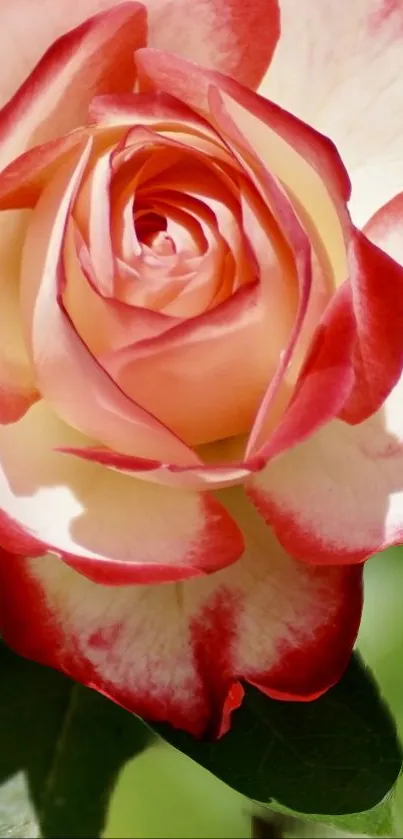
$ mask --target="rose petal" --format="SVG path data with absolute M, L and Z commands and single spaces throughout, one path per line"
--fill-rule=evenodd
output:
M 112 297 L 114 296 L 114 278 L 116 274 L 116 266 L 111 237 L 111 219 L 110 190 L 112 173 L 110 165 L 114 147 L 98 157 L 82 182 L 75 202 L 74 215 L 78 222 L 79 228 L 87 242 L 93 268 L 93 274 L 96 285 L 102 295 Z
M 227 504 L 244 531 L 247 548 L 244 557 L 230 569 L 199 580 L 171 586 L 113 588 L 94 585 L 53 556 L 29 560 L 3 555 L 0 562 L 1 586 L 0 627 L 5 640 L 21 654 L 62 670 L 78 680 L 100 690 L 125 707 L 147 719 L 165 720 L 196 735 L 223 731 L 226 721 L 225 705 L 237 706 L 243 694 L 235 687 L 241 678 L 255 684 L 271 697 L 298 700 L 314 699 L 337 681 L 346 666 L 358 627 L 361 608 L 361 568 L 316 568 L 297 563 L 287 557 L 257 514 L 247 506 L 243 498 L 230 492 Z
M 402 297 L 403 269 L 356 231 L 352 238 L 349 252 L 350 282 L 343 285 L 332 298 L 315 333 L 310 351 L 296 384 L 290 404 L 274 433 L 258 452 L 258 457 L 270 458 L 305 439 L 322 425 L 339 415 L 349 423 L 359 423 L 379 409 L 399 378 L 403 363 L 403 348 L 401 338 L 403 324 Z M 388 283 L 383 282 L 388 275 Z
M 273 409 L 276 419 L 280 409 L 284 407 L 283 377 L 292 360 L 296 365 L 296 373 L 312 336 L 313 329 L 330 293 L 348 278 L 347 246 L 353 234 L 346 210 L 349 188 L 347 175 L 334 147 L 324 138 L 271 103 L 219 74 L 203 70 L 177 57 L 142 48 L 136 55 L 140 83 L 183 98 L 186 103 L 208 115 L 214 126 L 238 156 L 243 156 L 251 178 L 262 184 L 262 193 L 273 210 L 273 174 L 291 198 L 291 213 L 294 206 L 316 252 L 317 264 L 311 301 L 308 296 L 308 283 L 309 268 L 301 244 L 296 250 L 299 264 L 298 275 L 301 280 L 301 300 L 300 309 L 289 344 L 262 404 L 252 432 L 247 454 L 255 453 L 266 442 L 272 421 Z
M 225 486 L 228 482 L 233 483 L 244 481 L 255 473 L 260 473 L 269 459 L 277 457 L 308 438 L 316 431 L 335 417 L 342 409 L 351 392 L 355 382 L 352 356 L 356 335 L 356 326 L 351 301 L 351 289 L 345 284 L 335 297 L 320 325 L 310 353 L 300 375 L 292 398 L 276 428 L 266 443 L 242 462 L 242 447 L 237 458 L 230 458 L 230 466 L 216 461 L 214 466 L 207 464 L 201 467 L 183 467 L 164 466 L 155 462 L 140 462 L 135 458 L 126 457 L 100 448 L 67 449 L 78 456 L 122 470 L 140 475 L 143 469 L 147 478 L 174 485 L 194 487 L 211 486 Z M 252 480 L 252 497 L 254 492 Z
M 145 0 L 148 22 L 148 41 L 151 45 L 191 57 L 203 64 L 229 73 L 249 85 L 257 86 L 267 68 L 279 34 L 279 13 L 277 0 L 191 0 Z M 5 5 L 2 11 L 3 54 L 7 54 L 7 72 L 2 75 L 0 90 L 1 101 L 5 102 L 23 82 L 43 53 L 58 38 L 94 14 L 118 12 L 121 5 L 114 0 L 82 0 L 76 3 L 66 0 L 16 0 L 11 4 Z M 130 45 L 130 38 L 136 37 L 136 25 L 126 37 L 126 46 Z M 132 52 L 136 49 L 132 41 Z
M 184 443 L 152 416 L 125 396 L 96 361 L 75 331 L 62 302 L 61 295 L 65 286 L 62 255 L 67 222 L 73 201 L 87 163 L 91 148 L 87 145 L 73 171 L 61 171 L 43 193 L 34 211 L 25 241 L 22 268 L 22 311 L 28 345 L 31 351 L 38 387 L 42 395 L 55 407 L 58 414 L 83 432 L 122 452 L 171 460 L 189 465 L 198 463 L 199 459 Z
M 115 585 L 136 582 L 165 582 L 210 572 L 235 561 L 242 554 L 243 542 L 237 527 L 228 514 L 210 494 L 181 491 L 155 486 L 81 460 L 57 453 L 56 448 L 87 444 L 89 440 L 62 423 L 42 401 L 30 410 L 21 421 L 0 429 L 0 505 L 1 513 L 0 544 L 16 554 L 20 549 L 22 533 L 30 552 L 35 555 L 50 550 L 60 554 L 74 567 L 94 581 Z
M 340 416 L 348 422 L 357 423 L 365 419 L 380 407 L 399 378 L 403 367 L 403 267 L 398 265 L 360 233 L 356 232 L 352 238 L 349 249 L 350 280 L 352 289 L 352 304 L 356 325 L 356 334 L 352 358 L 355 376 L 355 383 L 353 391 Z
M 403 193 L 399 193 L 375 213 L 364 227 L 364 232 L 367 237 L 379 247 L 393 258 L 398 264 L 403 265 Z M 384 284 L 384 293 L 388 290 L 389 284 Z M 396 303 L 397 290 L 394 298 Z
M 316 430 L 339 414 L 350 396 L 354 385 L 354 372 L 352 357 L 356 333 L 356 326 L 352 310 L 350 289 L 346 284 L 333 299 L 318 327 L 311 349 L 296 383 L 290 402 L 286 407 L 279 423 L 268 439 L 246 463 L 252 470 L 255 463 L 255 471 L 269 459 L 277 456 L 313 434 Z
M 64 254 L 66 284 L 63 294 L 63 302 L 74 327 L 85 343 L 97 356 L 108 349 L 125 346 L 133 341 L 146 339 L 162 333 L 176 324 L 176 319 L 159 313 L 130 305 L 116 299 L 105 300 L 99 292 L 87 250 L 78 231 L 70 220 L 66 235 Z
M 79 129 L 63 137 L 38 146 L 23 154 L 13 161 L 0 172 L 0 209 L 6 209 L 33 208 L 46 184 L 61 166 L 65 165 L 70 161 L 74 162 L 75 153 L 82 145 L 85 132 Z
M 243 462 L 241 457 L 228 462 L 224 459 L 220 461 L 220 448 L 224 442 L 228 444 L 228 439 L 211 445 L 219 448 L 214 464 L 207 463 L 194 466 L 181 466 L 177 464 L 122 454 L 105 447 L 93 445 L 77 447 L 59 447 L 59 451 L 74 455 L 88 461 L 101 464 L 118 471 L 167 486 L 199 490 L 223 488 L 243 483 L 247 477 L 262 468 L 262 463 L 254 461 Z
M 280 541 L 291 555 L 309 562 L 334 564 L 361 562 L 374 553 L 403 542 L 403 377 L 386 400 L 381 410 L 359 425 L 351 426 L 336 420 L 326 425 L 309 439 L 271 462 L 265 471 L 251 478 L 250 495 L 263 516 L 274 528 Z
M 345 230 L 348 225 L 345 203 L 349 195 L 349 179 L 335 148 L 327 139 L 268 101 L 230 79 L 175 56 L 147 48 L 136 51 L 136 61 L 142 86 L 163 91 L 179 98 L 199 112 L 213 118 L 213 125 L 224 137 L 228 138 L 245 152 L 253 151 L 272 174 L 280 180 L 296 204 L 320 257 L 330 263 L 327 268 L 336 286 L 346 279 Z M 211 88 L 216 88 L 224 107 L 219 107 L 220 102 L 212 103 Z M 226 120 L 226 113 L 232 118 L 230 122 Z
M 146 22 L 144 5 L 133 2 L 125 2 L 89 20 L 53 44 L 19 90 L 0 112 L 0 167 L 2 168 L 31 147 L 65 134 L 86 122 L 88 106 L 93 97 L 100 93 L 124 92 L 132 89 L 134 82 L 133 51 L 146 42 Z M 29 11 L 28 3 L 18 3 L 22 20 L 30 26 L 35 18 Z M 44 29 L 44 10 L 41 8 L 40 24 Z M 34 39 L 32 31 L 28 29 L 30 41 Z M 8 30 L 3 19 L 3 32 Z
M 238 290 L 230 299 L 213 309 L 154 338 L 103 356 L 102 363 L 122 389 L 140 404 L 157 416 L 183 439 L 193 445 L 234 435 L 249 429 L 266 386 L 276 366 L 281 346 L 271 346 L 267 340 L 267 331 L 270 327 L 270 309 L 262 299 L 258 284 L 250 284 Z
M 399 0 L 356 0 L 348 6 L 348 14 L 340 14 L 340 0 L 281 0 L 281 37 L 268 73 L 260 88 L 261 92 L 327 135 L 335 142 L 352 178 L 353 195 L 350 207 L 354 221 L 361 227 L 378 208 L 403 188 L 403 157 L 401 151 L 401 114 L 403 103 L 403 93 L 400 81 L 403 69 L 403 9 Z
M 26 350 L 21 328 L 18 276 L 20 265 L 21 252 L 28 220 L 26 211 L 9 211 L 0 213 L 0 332 L 1 336 L 0 351 L 0 424 L 14 421 L 23 415 L 28 408 L 39 398 L 34 375 Z

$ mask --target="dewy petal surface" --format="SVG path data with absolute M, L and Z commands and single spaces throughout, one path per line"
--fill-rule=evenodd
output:
M 118 589 L 92 583 L 52 556 L 29 560 L 3 555 L 0 559 L 1 594 L 0 627 L 5 640 L 20 653 L 67 672 L 72 677 L 102 691 L 128 709 L 149 719 L 166 720 L 198 736 L 223 730 L 223 706 L 237 707 L 242 697 L 239 680 L 247 679 L 275 698 L 308 700 L 314 698 L 337 681 L 346 666 L 358 627 L 361 608 L 361 568 L 316 568 L 294 562 L 284 553 L 258 515 L 249 508 L 242 494 L 229 493 L 226 503 L 242 529 L 247 547 L 243 558 L 230 569 L 196 581 L 164 586 L 124 586 Z

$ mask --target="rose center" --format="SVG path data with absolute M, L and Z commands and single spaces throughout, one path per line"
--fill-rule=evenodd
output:
M 146 245 L 157 254 L 162 256 L 176 254 L 176 247 L 172 237 L 168 235 L 167 230 L 168 223 L 166 218 L 157 212 L 151 211 L 146 211 L 134 216 L 134 224 L 137 238 L 140 243 Z

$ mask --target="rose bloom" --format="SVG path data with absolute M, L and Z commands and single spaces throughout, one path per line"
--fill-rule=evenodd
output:
M 148 719 L 165 720 L 198 736 L 225 732 L 247 681 L 276 699 L 313 700 L 338 680 L 349 658 L 360 620 L 362 563 L 370 554 L 401 540 L 403 480 L 399 380 L 403 362 L 403 272 L 398 258 L 403 238 L 396 237 L 403 201 L 394 197 L 403 186 L 399 90 L 403 15 L 399 3 L 356 0 L 345 16 L 333 0 L 239 0 L 151 0 L 111 4 L 111 0 L 15 0 L 1 8 L 3 72 L 0 83 L 0 225 L 1 277 L 0 454 L 1 634 L 17 652 L 61 670 Z M 352 176 L 352 221 L 349 211 L 350 183 L 335 142 Z

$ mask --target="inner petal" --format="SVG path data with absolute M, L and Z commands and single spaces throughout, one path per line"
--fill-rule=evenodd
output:
M 162 215 L 152 210 L 144 210 L 134 214 L 134 221 L 137 238 L 140 242 L 153 248 L 154 241 L 158 238 L 158 234 L 165 233 L 167 229 L 167 219 Z

